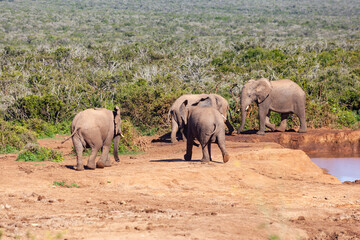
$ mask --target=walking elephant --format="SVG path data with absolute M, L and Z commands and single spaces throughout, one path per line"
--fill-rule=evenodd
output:
M 230 135 L 234 130 L 227 117 L 227 110 L 229 105 L 226 99 L 219 95 L 215 94 L 187 94 L 179 97 L 172 105 L 168 113 L 168 122 L 171 116 L 171 129 L 172 127 L 171 136 L 171 143 L 177 142 L 176 135 L 179 129 L 184 139 L 183 127 L 184 129 L 184 124 L 179 111 L 181 105 L 186 99 L 189 106 L 199 101 L 200 99 L 208 97 L 210 98 L 212 106 L 218 110 L 223 116 L 223 120 L 228 128 Z
M 261 135 L 265 134 L 265 126 L 272 130 L 285 131 L 287 124 L 287 119 L 290 114 L 294 113 L 299 117 L 300 123 L 300 128 L 298 132 L 305 133 L 307 130 L 305 114 L 305 107 L 306 97 L 305 93 L 301 88 L 301 87 L 294 82 L 286 79 L 270 82 L 268 79 L 262 78 L 261 79 L 248 81 L 244 86 L 241 92 L 241 125 L 237 132 L 240 133 L 245 125 L 246 116 L 246 112 L 250 104 L 255 101 L 259 108 L 259 130 L 257 134 Z M 272 111 L 281 113 L 281 123 L 277 129 L 275 124 L 271 124 L 269 120 L 270 112 Z
M 71 126 L 71 136 L 63 141 L 63 143 L 72 137 L 73 144 L 77 155 L 77 170 L 84 170 L 82 159 L 82 155 L 84 148 L 91 147 L 91 154 L 88 160 L 87 167 L 89 169 L 95 169 L 95 167 L 102 168 L 111 166 L 109 155 L 109 151 L 113 139 L 114 141 L 113 153 L 116 161 L 119 162 L 118 149 L 121 133 L 121 124 L 120 109 L 116 105 L 114 111 L 102 108 L 87 109 L 78 113 L 73 120 Z M 95 160 L 97 153 L 102 148 L 102 152 L 99 161 L 95 164 Z
M 202 148 L 203 156 L 201 160 L 202 162 L 206 162 L 211 161 L 211 143 L 216 142 L 221 150 L 223 157 L 223 162 L 227 163 L 230 157 L 226 149 L 225 144 L 225 127 L 224 120 L 222 115 L 217 109 L 213 107 L 210 100 L 210 96 L 208 96 L 189 106 L 189 101 L 185 100 L 181 105 L 179 109 L 180 115 L 185 127 L 187 138 L 187 146 L 186 153 L 184 157 L 186 161 L 190 161 L 192 157 L 192 147 L 193 147 L 195 138 L 198 140 Z

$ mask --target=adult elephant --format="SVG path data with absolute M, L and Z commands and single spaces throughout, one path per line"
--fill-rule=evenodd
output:
M 265 126 L 272 130 L 285 131 L 287 124 L 287 119 L 290 114 L 294 113 L 300 118 L 300 128 L 298 132 L 305 133 L 307 130 L 305 114 L 305 107 L 306 97 L 305 93 L 301 88 L 301 87 L 291 80 L 285 79 L 271 82 L 265 78 L 260 78 L 262 79 L 248 81 L 244 86 L 241 92 L 241 125 L 237 132 L 239 133 L 242 131 L 245 124 L 246 116 L 246 112 L 250 104 L 255 101 L 259 108 L 259 130 L 257 134 L 261 135 L 265 134 Z M 272 111 L 281 113 L 281 123 L 277 129 L 275 124 L 271 124 L 269 120 L 270 112 Z
M 186 153 L 184 157 L 186 161 L 190 161 L 192 157 L 192 149 L 194 144 L 194 140 L 197 139 L 202 147 L 203 156 L 201 160 L 203 162 L 207 162 L 211 161 L 211 143 L 216 142 L 221 150 L 223 157 L 223 162 L 226 163 L 230 157 L 226 149 L 225 144 L 225 129 L 224 120 L 222 115 L 217 109 L 213 107 L 211 103 L 210 96 L 205 97 L 207 98 L 202 98 L 197 102 L 191 105 L 190 106 L 187 99 L 180 105 L 179 112 L 185 126 L 187 138 L 187 146 Z
M 222 114 L 224 122 L 228 128 L 230 135 L 234 129 L 230 123 L 227 117 L 227 110 L 229 105 L 226 99 L 219 95 L 215 94 L 187 94 L 179 97 L 172 105 L 169 110 L 168 115 L 168 122 L 171 116 L 171 129 L 172 127 L 171 136 L 171 143 L 177 142 L 176 135 L 179 129 L 184 139 L 183 127 L 184 129 L 184 123 L 181 117 L 179 110 L 182 103 L 186 100 L 189 106 L 195 103 L 204 98 L 209 97 L 212 106 L 216 109 Z
M 89 169 L 95 169 L 95 167 L 102 168 L 111 166 L 109 155 L 109 151 L 113 139 L 114 141 L 113 153 L 116 161 L 119 162 L 118 149 L 121 133 L 121 125 L 120 108 L 116 106 L 114 111 L 102 108 L 87 109 L 78 113 L 73 120 L 71 126 L 71 136 L 63 141 L 63 143 L 72 137 L 73 144 L 77 155 L 77 170 L 84 170 L 82 159 L 82 155 L 84 148 L 89 147 L 91 148 L 91 154 L 88 160 L 87 167 Z M 102 152 L 99 161 L 95 164 L 95 160 L 97 153 L 102 148 Z

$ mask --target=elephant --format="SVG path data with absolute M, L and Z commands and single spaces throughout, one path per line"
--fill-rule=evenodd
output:
M 216 142 L 221 150 L 223 157 L 223 161 L 224 163 L 228 162 L 230 157 L 226 149 L 225 144 L 225 128 L 224 119 L 221 113 L 217 109 L 213 107 L 210 100 L 211 96 L 207 96 L 206 98 L 201 99 L 197 102 L 189 106 L 189 100 L 184 100 L 179 109 L 180 115 L 185 127 L 187 142 L 186 154 L 184 156 L 185 161 L 190 161 L 192 157 L 192 147 L 193 147 L 195 138 L 198 140 L 202 148 L 203 158 L 202 156 L 201 162 L 207 162 L 211 161 L 211 143 Z
M 212 106 L 216 108 L 222 115 L 225 123 L 229 131 L 230 136 L 234 130 L 227 117 L 227 110 L 229 105 L 226 99 L 219 95 L 215 94 L 187 94 L 179 97 L 172 105 L 169 110 L 168 115 L 168 123 L 171 115 L 171 142 L 173 143 L 177 142 L 176 135 L 179 129 L 184 139 L 184 131 L 183 133 L 184 124 L 179 111 L 181 105 L 186 99 L 189 106 L 197 102 L 201 99 L 208 97 L 211 99 Z
M 272 131 L 277 130 L 282 132 L 286 130 L 288 116 L 293 113 L 299 117 L 300 125 L 299 133 L 305 133 L 307 130 L 305 112 L 306 95 L 302 88 L 293 81 L 286 79 L 274 81 L 270 82 L 267 78 L 263 78 L 256 80 L 249 80 L 244 86 L 241 92 L 241 125 L 237 132 L 240 133 L 245 125 L 246 116 L 246 112 L 250 104 L 255 100 L 259 108 L 259 131 L 256 133 L 260 135 L 265 135 L 265 126 L 271 129 Z M 271 124 L 269 120 L 270 112 L 272 111 L 281 113 L 281 121 L 280 126 L 276 128 L 275 124 Z
M 95 169 L 95 167 L 102 168 L 111 166 L 109 155 L 109 151 L 113 139 L 114 141 L 113 153 L 116 162 L 119 162 L 118 151 L 119 142 L 122 135 L 121 130 L 121 124 L 120 109 L 117 105 L 113 111 L 103 108 L 97 108 L 87 109 L 78 113 L 74 118 L 71 124 L 71 136 L 63 141 L 64 142 L 71 138 L 77 155 L 77 165 L 76 169 L 80 171 L 84 170 L 82 159 L 82 155 L 84 148 L 89 147 L 91 148 L 91 154 L 88 160 L 87 167 L 89 169 Z M 99 160 L 95 166 L 95 159 L 97 154 L 100 149 L 102 149 L 102 153 Z

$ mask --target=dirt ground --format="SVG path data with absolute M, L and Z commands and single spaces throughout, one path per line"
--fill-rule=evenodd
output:
M 199 161 L 201 154 L 200 148 L 194 148 L 193 161 L 187 162 L 182 159 L 185 152 L 185 142 L 172 144 L 167 141 L 150 141 L 146 152 L 142 154 L 120 156 L 121 161 L 106 169 L 87 170 L 80 172 L 74 170 L 76 159 L 71 153 L 72 142 L 60 143 L 66 136 L 58 136 L 54 139 L 43 139 L 38 141 L 41 145 L 62 151 L 66 160 L 61 163 L 43 162 L 16 162 L 16 154 L 0 155 L 0 239 L 257 239 L 360 239 L 360 184 L 342 184 L 335 178 L 316 166 L 302 150 L 291 150 L 278 144 L 280 136 L 284 139 L 282 145 L 291 144 L 293 138 L 308 138 L 307 136 L 321 136 L 320 132 L 310 132 L 306 134 L 289 133 L 268 133 L 263 137 L 250 134 L 227 136 L 227 147 L 231 157 L 229 163 L 223 164 L 220 152 L 215 144 L 212 148 L 214 162 L 203 164 Z M 312 144 L 320 145 L 318 141 L 313 139 Z M 68 186 L 57 186 L 61 182 Z M 301 148 L 302 144 L 297 144 L 296 148 Z

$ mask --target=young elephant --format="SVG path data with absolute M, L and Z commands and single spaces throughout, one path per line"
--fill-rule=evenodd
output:
M 225 143 L 225 130 L 224 117 L 218 110 L 211 106 L 211 101 L 208 96 L 206 99 L 202 99 L 198 102 L 188 107 L 188 101 L 186 100 L 181 104 L 180 109 L 180 114 L 183 121 L 185 125 L 185 129 L 187 137 L 187 149 L 186 153 L 184 157 L 186 161 L 190 161 L 192 157 L 192 149 L 194 142 L 195 137 L 199 141 L 202 148 L 203 156 L 201 160 L 203 162 L 207 162 L 211 160 L 211 143 L 216 142 L 221 150 L 223 157 L 223 162 L 227 163 L 230 157 L 226 150 Z
M 188 101 L 188 105 L 190 106 L 195 103 L 207 97 L 209 97 L 211 101 L 211 106 L 218 110 L 224 117 L 223 119 L 229 131 L 230 136 L 234 130 L 228 119 L 227 114 L 227 110 L 229 105 L 226 99 L 221 96 L 217 94 L 187 94 L 179 97 L 172 105 L 169 110 L 168 115 L 168 122 L 171 116 L 171 126 L 172 130 L 171 135 L 171 143 L 177 142 L 176 135 L 179 130 L 184 138 L 184 123 L 181 118 L 179 110 L 182 103 L 186 100 Z
M 121 133 L 121 126 L 120 109 L 116 105 L 114 111 L 102 108 L 98 108 L 88 109 L 78 113 L 73 120 L 71 126 L 71 136 L 63 141 L 63 143 L 72 137 L 73 144 L 77 155 L 77 170 L 84 170 L 82 159 L 82 155 L 84 148 L 89 147 L 92 149 L 87 165 L 87 168 L 91 169 L 107 167 L 111 166 L 109 155 L 109 152 L 112 141 L 114 138 L 114 144 L 113 153 L 116 161 L 119 162 L 118 149 Z M 99 160 L 95 166 L 95 159 L 97 154 L 100 149 L 102 149 L 102 153 Z

